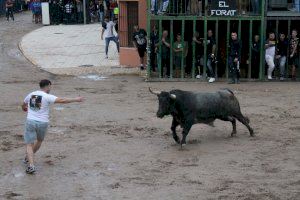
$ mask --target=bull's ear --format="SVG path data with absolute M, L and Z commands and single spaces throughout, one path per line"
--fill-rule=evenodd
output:
M 170 98 L 174 100 L 176 99 L 176 95 L 174 94 L 170 94 Z

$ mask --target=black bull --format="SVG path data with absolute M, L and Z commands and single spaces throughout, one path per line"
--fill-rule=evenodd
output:
M 159 104 L 159 108 L 157 112 L 157 117 L 162 118 L 167 115 L 172 115 L 173 119 L 171 128 L 173 135 L 174 140 L 179 144 L 184 145 L 186 144 L 186 138 L 193 124 L 202 123 L 212 125 L 215 119 L 219 119 L 225 121 L 229 121 L 232 123 L 233 129 L 231 136 L 234 136 L 236 133 L 236 119 L 243 123 L 247 127 L 249 131 L 251 136 L 255 136 L 253 130 L 249 125 L 249 119 L 243 116 L 241 112 L 239 103 L 237 99 L 234 95 L 232 91 L 228 89 L 224 89 L 213 93 L 196 93 L 187 91 L 177 90 L 173 90 L 169 92 L 161 91 L 163 92 L 152 91 L 150 87 L 149 90 L 150 92 L 158 96 Z M 179 124 L 183 129 L 182 134 L 182 138 L 181 143 L 176 133 L 176 128 Z

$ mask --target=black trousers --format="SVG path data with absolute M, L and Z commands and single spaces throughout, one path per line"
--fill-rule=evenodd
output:
M 240 77 L 240 72 L 238 68 L 237 69 L 237 64 L 238 63 L 234 62 L 235 57 L 233 56 L 229 56 L 228 62 L 229 68 L 229 77 L 234 80 L 235 79 L 239 79 Z
M 167 69 L 166 74 L 168 76 L 170 76 L 170 58 L 166 57 L 164 57 L 166 58 L 162 57 L 161 64 L 161 74 L 163 77 L 163 72 L 165 67 Z

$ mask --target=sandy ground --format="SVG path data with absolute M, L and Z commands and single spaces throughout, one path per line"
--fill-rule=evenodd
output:
M 172 139 L 170 130 L 171 118 L 157 119 L 155 115 L 158 106 L 156 97 L 148 92 L 148 86 L 159 89 L 168 90 L 176 88 L 194 91 L 212 91 L 229 86 L 224 83 L 146 83 L 141 78 L 133 76 L 116 76 L 100 81 L 95 81 L 68 76 L 55 76 L 37 69 L 24 59 L 17 48 L 18 43 L 23 35 L 38 27 L 31 24 L 29 14 L 16 15 L 17 22 L 9 23 L 0 18 L 0 147 L 0 199 L 98 199 L 109 200 L 113 199 L 148 200 L 207 199 L 250 200 L 295 200 L 300 199 L 300 90 L 299 83 L 287 82 L 243 83 L 239 85 L 230 86 L 240 101 L 243 113 L 249 118 L 257 136 L 252 138 L 245 127 L 238 123 L 238 135 L 233 138 L 229 137 L 231 130 L 231 123 L 216 120 L 214 128 L 202 124 L 193 126 L 188 138 L 188 145 L 182 150 Z M 28 175 L 24 173 L 25 167 L 21 161 L 24 156 L 24 141 L 16 135 L 22 133 L 25 116 L 19 106 L 26 94 L 37 88 L 37 82 L 43 78 L 49 78 L 54 82 L 52 94 L 73 97 L 79 94 L 87 98 L 83 104 L 53 105 L 51 116 L 51 124 L 44 144 L 36 155 L 37 175 Z

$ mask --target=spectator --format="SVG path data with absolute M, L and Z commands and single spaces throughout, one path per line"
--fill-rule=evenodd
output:
M 99 22 L 102 23 L 104 19 L 104 5 L 103 0 L 100 0 L 98 6 L 98 10 Z
M 229 56 L 228 60 L 229 68 L 229 73 L 231 80 L 229 83 L 230 84 L 237 84 L 239 83 L 240 71 L 239 67 L 241 59 L 241 56 L 242 42 L 238 39 L 236 31 L 231 33 L 231 38 L 229 46 Z
M 253 14 L 257 15 L 261 12 L 260 11 L 259 5 L 260 6 L 259 0 L 251 0 L 252 10 Z
M 300 12 L 300 0 L 294 0 L 294 9 L 298 12 Z
M 296 80 L 296 69 L 299 65 L 299 44 L 299 38 L 297 36 L 298 32 L 295 28 L 293 31 L 292 29 L 292 36 L 289 42 L 289 57 L 290 57 L 289 61 L 290 63 L 288 64 L 292 65 L 292 80 Z
M 190 0 L 190 4 L 189 6 L 191 10 L 191 14 L 193 15 L 197 15 L 201 16 L 202 14 L 202 0 Z
M 284 33 L 281 33 L 280 36 L 280 38 L 277 44 L 276 49 L 276 59 L 279 65 L 280 71 L 280 81 L 282 81 L 284 80 L 285 72 L 285 68 L 287 56 L 288 48 L 288 42 Z
M 65 6 L 65 10 L 66 22 L 67 24 L 71 23 L 72 16 L 72 12 L 73 6 L 71 1 L 69 0 L 68 0 L 67 4 Z
M 258 78 L 259 73 L 260 59 L 260 40 L 259 35 L 255 35 L 254 38 L 254 42 L 253 40 L 251 50 L 252 52 L 251 57 L 252 55 L 251 62 L 251 71 L 254 76 L 254 77 Z
M 96 9 L 95 5 L 93 1 L 91 1 L 89 5 L 89 11 L 90 15 L 91 23 L 94 23 L 95 22 L 97 18 Z
M 157 59 L 156 61 L 157 53 L 157 47 L 159 39 L 158 32 L 156 25 L 155 26 L 154 24 L 153 29 L 150 36 L 151 45 L 150 46 L 151 51 L 150 58 L 150 63 L 152 71 L 157 71 L 155 70 L 157 63 Z
M 215 74 L 212 65 L 213 65 L 215 60 L 216 46 L 216 42 L 214 38 L 213 39 L 213 34 L 212 30 L 208 30 L 207 35 L 207 43 L 206 41 L 207 49 L 207 67 L 209 74 L 208 72 L 209 81 L 207 82 L 211 83 L 215 81 Z
M 140 69 L 143 70 L 145 69 L 145 58 L 144 60 L 147 44 L 147 40 L 146 38 L 147 34 L 145 30 L 144 29 L 140 29 L 138 25 L 135 25 L 134 27 L 133 40 L 133 44 L 134 46 L 137 50 L 140 58 Z
M 160 6 L 159 5 L 158 14 L 161 15 L 162 15 L 166 13 L 169 5 L 169 0 L 161 0 L 162 2 Z M 177 1 L 179 0 L 175 0 Z
M 238 5 L 239 15 L 245 15 L 247 10 L 248 4 L 248 0 L 238 0 Z
M 164 69 L 166 69 L 166 76 L 169 77 L 170 77 L 170 47 L 171 47 L 170 43 L 170 39 L 168 37 L 168 31 L 166 30 L 164 30 L 162 34 L 161 45 L 161 74 L 163 78 L 164 76 Z
M 179 79 L 181 67 L 185 68 L 184 67 L 186 67 L 184 65 L 185 59 L 187 55 L 188 51 L 188 46 L 187 42 L 182 42 L 181 38 L 181 34 L 179 32 L 176 36 L 176 42 L 174 44 L 174 50 L 173 48 L 174 53 L 174 57 L 175 73 L 175 77 Z M 183 62 L 183 66 L 182 65 L 182 60 Z
M 41 22 L 41 13 L 42 15 L 41 10 L 41 4 L 40 0 L 34 0 L 32 4 L 32 11 L 34 16 L 33 17 L 36 24 Z
M 265 47 L 265 59 L 268 66 L 268 73 L 267 71 L 268 80 L 272 80 L 272 73 L 274 69 L 275 65 L 274 63 L 275 53 L 275 44 L 276 46 L 275 34 L 274 32 L 270 32 L 269 34 L 269 38 L 266 40 Z
M 108 56 L 108 49 L 110 41 L 114 41 L 117 47 L 118 53 L 119 51 L 119 43 L 118 38 L 114 35 L 114 31 L 113 31 L 115 24 L 115 20 L 113 21 L 109 21 L 109 17 L 107 16 L 106 18 L 105 16 L 106 28 L 104 26 L 102 29 L 101 39 L 103 40 L 103 36 L 105 32 L 106 33 L 105 36 L 105 51 L 106 57 L 105 57 L 107 60 Z
M 196 78 L 200 79 L 201 77 L 201 71 L 200 67 L 203 66 L 203 50 L 202 45 L 203 41 L 202 43 L 203 38 L 201 38 L 198 32 L 195 32 L 192 40 L 193 40 L 194 43 L 195 41 L 195 49 L 196 59 L 196 63 L 195 63 L 198 69 L 198 73 L 200 74 L 197 74 Z
M 83 23 L 84 19 L 83 18 L 83 4 L 82 0 L 76 0 L 77 17 L 77 22 L 79 23 Z
M 109 14 L 110 12 L 110 18 L 111 20 L 115 18 L 114 13 L 114 9 L 118 6 L 116 0 L 112 0 L 110 3 Z
M 5 5 L 6 7 L 6 15 L 7 21 L 9 21 L 10 16 L 14 22 L 13 8 L 13 4 L 14 5 L 12 0 L 7 0 Z

